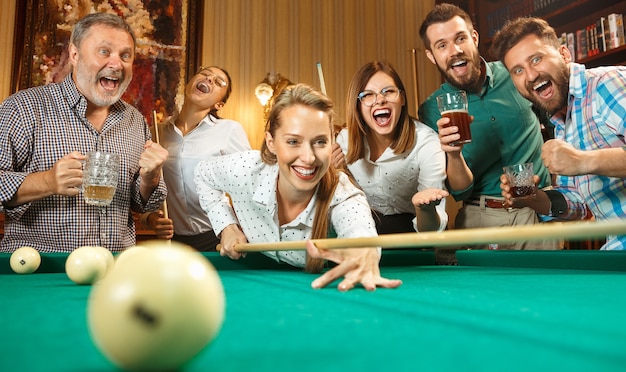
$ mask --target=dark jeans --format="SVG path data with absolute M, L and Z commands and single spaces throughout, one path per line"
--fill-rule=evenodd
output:
M 412 221 L 415 217 L 415 215 L 409 213 L 405 213 L 392 215 L 384 215 L 378 212 L 372 211 L 372 214 L 376 224 L 376 228 L 379 234 L 391 234 L 398 233 L 415 232 Z
M 213 231 L 209 231 L 207 232 L 195 235 L 180 235 L 174 234 L 172 240 L 186 244 L 194 248 L 199 251 L 216 251 L 216 246 L 220 243 L 220 239 L 218 239 Z
M 383 215 L 376 212 L 372 212 L 376 225 L 377 230 L 379 235 L 401 233 L 407 233 L 411 232 L 416 233 L 413 226 L 413 222 L 414 215 L 409 213 L 390 215 Z M 458 265 L 455 254 L 456 248 L 453 249 L 443 248 L 435 248 L 434 251 L 435 264 L 440 265 Z M 423 247 L 419 250 L 428 249 L 433 249 L 433 247 Z

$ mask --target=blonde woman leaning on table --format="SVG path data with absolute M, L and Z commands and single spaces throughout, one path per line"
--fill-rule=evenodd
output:
M 286 89 L 277 97 L 269 115 L 266 138 L 261 151 L 250 151 L 215 158 L 198 164 L 195 179 L 202 207 L 208 215 L 215 230 L 221 238 L 222 248 L 219 253 L 238 260 L 243 255 L 235 250 L 235 244 L 247 242 L 276 242 L 325 238 L 331 227 L 340 238 L 376 236 L 374 222 L 364 194 L 348 179 L 347 175 L 331 166 L 333 135 L 333 104 L 329 98 L 306 85 L 300 84 Z M 311 283 L 313 288 L 322 288 L 338 278 L 344 277 L 338 286 L 339 290 L 346 291 L 359 284 L 369 291 L 378 287 L 393 288 L 400 285 L 401 281 L 382 278 L 379 269 L 380 249 L 375 247 L 354 249 L 318 250 L 309 240 L 306 251 L 265 252 L 266 256 L 296 267 L 304 267 L 307 272 L 321 273 L 326 259 L 338 264 Z M 232 206 L 224 196 L 227 192 L 232 200 Z
M 241 124 L 232 120 L 220 118 L 218 111 L 224 106 L 230 95 L 232 87 L 230 77 L 226 70 L 214 66 L 201 68 L 199 72 L 191 78 L 185 89 L 185 98 L 180 113 L 177 117 L 159 125 L 159 137 L 161 145 L 169 151 L 169 156 L 163 168 L 163 176 L 168 189 L 167 208 L 169 218 L 165 218 L 162 211 L 142 215 L 142 222 L 155 231 L 159 238 L 175 240 L 189 245 L 200 251 L 213 251 L 219 242 L 206 215 L 200 206 L 193 178 L 194 169 L 201 160 L 251 149 L 249 141 Z

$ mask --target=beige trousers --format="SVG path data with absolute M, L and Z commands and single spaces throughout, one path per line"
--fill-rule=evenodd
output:
M 455 222 L 455 228 L 460 229 L 489 227 L 512 226 L 535 224 L 539 223 L 536 213 L 530 208 L 518 208 L 514 209 L 498 208 L 490 208 L 482 206 L 464 204 L 458 213 Z M 562 242 L 558 240 L 543 240 L 545 241 L 505 243 L 497 243 L 482 245 L 465 246 L 460 248 L 481 249 L 522 250 L 556 250 L 562 248 Z

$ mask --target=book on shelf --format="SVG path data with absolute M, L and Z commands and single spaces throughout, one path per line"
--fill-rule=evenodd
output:
M 593 24 L 589 25 L 588 28 L 588 38 L 590 38 L 592 42 L 591 48 L 588 53 L 588 56 L 594 56 L 599 54 L 600 52 L 598 42 L 598 37 L 596 25 L 594 22 Z
M 575 60 L 578 61 L 583 59 L 587 57 L 587 37 L 586 28 L 584 28 L 576 31 L 576 46 L 575 48 L 576 52 L 576 56 Z
M 613 13 L 608 15 L 609 37 L 607 40 L 607 49 L 613 49 L 625 44 L 624 36 L 624 32 L 623 15 L 620 13 Z
M 587 50 L 586 57 L 590 57 L 594 55 L 595 53 L 595 44 L 593 32 L 591 25 L 587 25 L 585 29 L 586 34 L 587 46 Z
M 569 50 L 572 60 L 576 61 L 576 51 L 575 47 L 576 43 L 575 38 L 575 34 L 572 32 L 566 34 L 567 40 L 567 47 Z
M 602 17 L 596 21 L 596 35 L 598 47 L 598 52 L 601 53 L 605 52 L 607 50 L 606 41 L 605 35 L 606 33 L 605 29 L 606 17 Z

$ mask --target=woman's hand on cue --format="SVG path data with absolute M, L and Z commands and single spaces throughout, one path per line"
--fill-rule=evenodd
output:
M 232 224 L 225 227 L 220 234 L 220 244 L 217 246 L 221 256 L 227 256 L 232 259 L 236 260 L 241 258 L 246 256 L 245 255 L 235 250 L 235 245 L 241 243 L 246 243 L 247 240 L 244 234 L 240 228 L 237 224 Z
M 379 264 L 381 255 L 379 249 L 375 248 L 338 249 L 332 250 L 317 248 L 311 240 L 307 240 L 306 245 L 307 253 L 314 258 L 320 258 L 337 263 L 338 265 L 325 273 L 312 282 L 312 288 L 318 289 L 322 288 L 341 277 L 345 278 L 338 285 L 338 291 L 347 291 L 355 287 L 355 285 L 360 283 L 367 291 L 374 291 L 377 287 L 388 288 L 396 288 L 402 284 L 402 280 L 388 279 L 381 277 L 379 268 Z

